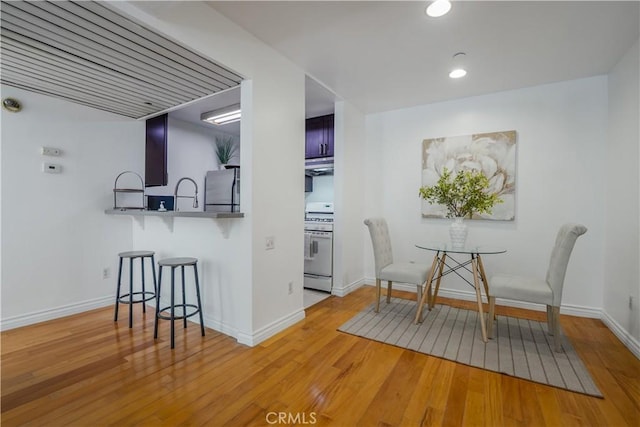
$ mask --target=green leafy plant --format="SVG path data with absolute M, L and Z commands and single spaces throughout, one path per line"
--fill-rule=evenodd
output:
M 491 214 L 491 209 L 495 204 L 503 202 L 497 194 L 488 192 L 490 184 L 488 179 L 482 172 L 474 170 L 465 170 L 459 171 L 454 177 L 451 172 L 445 168 L 437 183 L 431 187 L 424 186 L 419 189 L 419 196 L 431 204 L 439 204 L 445 206 L 448 211 L 447 217 L 466 217 L 471 218 L 474 213 L 482 213 Z
M 216 155 L 220 164 L 228 164 L 231 159 L 236 155 L 238 149 L 236 145 L 232 136 L 216 136 L 215 140 L 216 142 Z

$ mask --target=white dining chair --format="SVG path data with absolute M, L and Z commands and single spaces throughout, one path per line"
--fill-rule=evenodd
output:
M 393 282 L 398 282 L 416 285 L 417 293 L 417 302 L 420 302 L 423 290 L 430 268 L 431 267 L 423 264 L 408 262 L 394 262 L 392 252 L 391 241 L 387 223 L 384 218 L 369 218 L 364 220 L 364 224 L 368 227 L 373 247 L 376 276 L 376 307 L 375 312 L 379 311 L 381 291 L 381 281 L 387 281 L 387 295 L 386 302 L 390 302 Z M 430 293 L 431 289 L 429 284 L 426 291 Z
M 559 317 L 563 286 L 569 259 L 577 238 L 586 232 L 588 228 L 578 224 L 565 224 L 560 229 L 557 235 L 555 243 L 551 253 L 550 261 L 545 279 L 504 274 L 497 274 L 490 279 L 489 293 L 488 336 L 492 337 L 495 312 L 495 298 L 502 298 L 542 304 L 547 306 L 547 320 L 549 334 L 554 336 L 554 347 L 556 352 L 561 352 L 560 326 Z

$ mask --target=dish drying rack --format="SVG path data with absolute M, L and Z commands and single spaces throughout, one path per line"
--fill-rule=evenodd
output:
M 114 209 L 127 210 L 145 210 L 144 201 L 144 183 L 142 177 L 138 173 L 131 171 L 124 171 L 119 174 L 116 178 L 114 184 L 113 192 L 114 196 Z M 118 206 L 117 200 L 120 193 L 139 193 L 141 196 L 141 206 Z M 140 181 L 141 188 L 118 188 L 118 181 L 122 176 L 127 174 L 132 174 L 138 177 Z

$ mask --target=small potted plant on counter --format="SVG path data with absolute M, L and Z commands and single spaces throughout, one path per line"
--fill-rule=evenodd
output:
M 219 164 L 219 169 L 225 169 L 225 167 L 236 154 L 238 150 L 238 148 L 234 141 L 234 137 L 226 135 L 224 136 L 216 136 L 215 140 L 216 142 L 216 147 L 215 151 Z
M 445 168 L 436 184 L 429 187 L 424 186 L 419 189 L 419 196 L 431 204 L 439 204 L 447 207 L 447 218 L 454 218 L 454 222 L 451 224 L 450 235 L 453 247 L 464 247 L 467 234 L 467 227 L 462 220 L 466 217 L 471 219 L 475 213 L 482 213 L 491 214 L 491 210 L 494 205 L 503 202 L 497 194 L 488 192 L 490 185 L 488 178 L 480 171 L 474 170 L 460 170 L 453 176 L 452 172 Z

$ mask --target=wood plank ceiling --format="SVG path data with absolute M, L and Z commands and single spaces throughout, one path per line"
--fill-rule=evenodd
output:
M 109 8 L 107 3 L 91 1 L 2 1 L 1 5 L 0 80 L 2 84 L 64 99 L 87 106 L 129 117 L 139 119 L 238 85 L 243 78 L 232 71 L 127 17 Z

